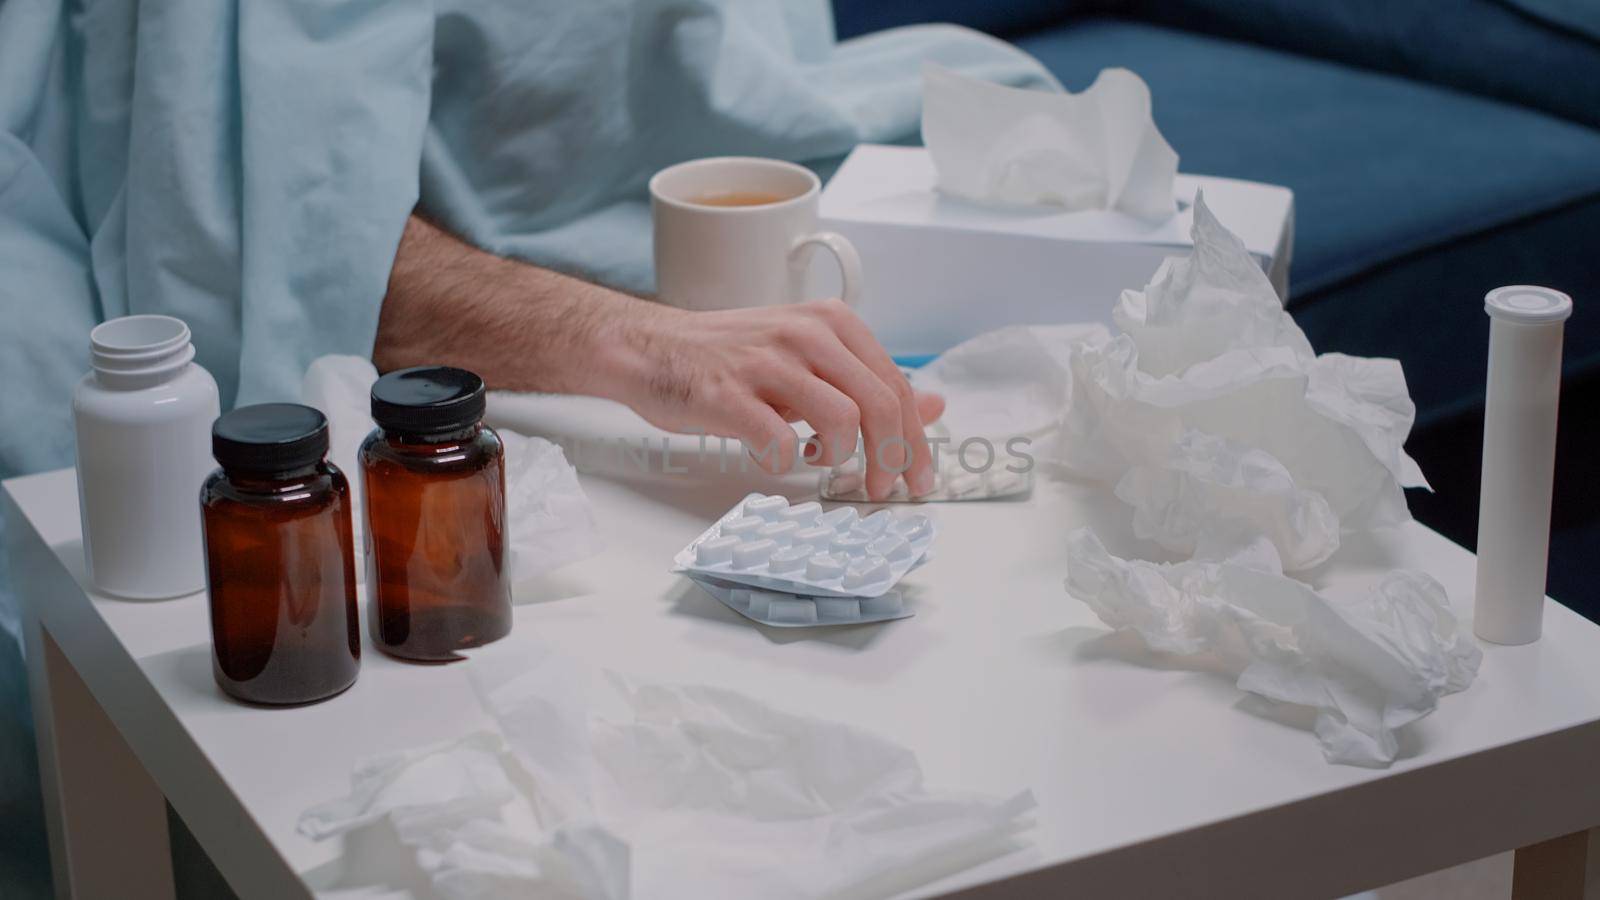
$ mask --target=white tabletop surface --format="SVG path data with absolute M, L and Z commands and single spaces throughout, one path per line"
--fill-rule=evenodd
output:
M 546 639 L 603 666 L 660 679 L 721 685 L 756 694 L 781 708 L 861 725 L 916 750 L 930 785 L 1006 794 L 1028 787 L 1039 801 L 1029 849 L 946 883 L 958 886 L 1017 872 L 1072 864 L 1181 833 L 1231 835 L 1240 823 L 1276 821 L 1259 813 L 1342 794 L 1358 805 L 1341 813 L 1372 824 L 1375 842 L 1401 802 L 1422 834 L 1410 859 L 1448 863 L 1454 850 L 1488 852 L 1485 841 L 1527 837 L 1471 821 L 1471 784 L 1433 780 L 1425 791 L 1443 804 L 1437 812 L 1415 811 L 1416 793 L 1353 788 L 1401 783 L 1404 775 L 1523 741 L 1600 723 L 1600 629 L 1548 600 L 1543 641 L 1523 647 L 1487 646 L 1478 682 L 1402 733 L 1403 757 L 1387 771 L 1328 765 L 1302 722 L 1273 720 L 1247 712 L 1229 677 L 1152 658 L 1125 635 L 1114 635 L 1064 591 L 1063 536 L 1078 525 L 1094 524 L 1113 551 L 1154 553 L 1127 535 L 1127 515 L 1104 490 L 1041 476 L 1030 499 L 930 506 L 940 528 L 934 560 L 906 578 L 915 617 L 878 626 L 787 630 L 756 627 L 667 570 L 672 554 L 748 490 L 780 488 L 796 500 L 815 493 L 812 473 L 779 480 L 692 464 L 693 441 L 676 440 L 673 464 L 689 474 L 644 474 L 601 439 L 652 433 L 630 415 L 590 401 L 497 397 L 494 414 L 522 430 L 587 434 L 579 465 L 608 547 L 602 554 L 517 587 L 514 640 Z M 88 593 L 88 599 L 219 778 L 291 868 L 321 885 L 335 882 L 343 843 L 307 841 L 294 830 L 302 809 L 345 792 L 353 763 L 371 754 L 430 743 L 488 725 L 460 667 L 397 663 L 366 646 L 360 678 L 350 691 L 323 704 L 283 710 L 250 709 L 225 699 L 211 679 L 205 596 L 133 603 Z M 1314 576 L 1318 588 L 1358 591 L 1390 567 L 1415 566 L 1442 581 L 1460 615 L 1469 615 L 1475 563 L 1469 553 L 1418 523 L 1350 545 Z M 73 473 L 65 469 L 5 483 L 22 513 L 80 584 L 84 581 Z M 1324 833 L 1295 832 L 1319 857 L 1347 853 L 1381 882 L 1408 864 L 1341 820 Z M 1228 858 L 1208 863 L 1240 872 L 1215 883 L 1236 883 L 1266 861 Z M 1591 780 L 1574 786 L 1584 813 L 1600 808 Z M 1308 864 L 1306 877 L 1343 890 L 1364 881 L 1334 884 Z M 1174 857 L 1172 879 L 1193 878 Z M 80 670 L 97 663 L 73 656 Z

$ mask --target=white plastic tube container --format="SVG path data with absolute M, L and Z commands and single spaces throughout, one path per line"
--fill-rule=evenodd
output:
M 210 452 L 210 427 L 219 414 L 218 389 L 211 375 L 195 362 L 189 327 L 179 319 L 157 315 L 135 315 L 107 321 L 90 334 L 92 370 L 76 386 L 73 402 L 77 447 L 77 471 L 84 550 L 90 579 L 100 592 L 129 598 L 156 599 L 194 593 L 206 586 L 198 495 L 203 481 L 214 467 Z
M 1537 640 L 1541 633 L 1548 556 L 1558 402 L 1564 323 L 1573 310 L 1569 296 L 1548 288 L 1521 285 L 1497 288 L 1486 295 L 1485 308 L 1491 319 L 1478 535 L 1474 631 L 1483 640 L 1503 644 L 1524 644 Z

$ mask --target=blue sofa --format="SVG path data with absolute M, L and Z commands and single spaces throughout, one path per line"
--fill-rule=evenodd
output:
M 1297 212 L 1289 308 L 1319 350 L 1400 358 L 1419 411 L 1412 446 L 1437 493 L 1411 492 L 1417 516 L 1469 547 L 1474 543 L 1488 321 L 1481 306 L 1485 291 L 1504 283 L 1537 283 L 1572 293 L 1578 310 L 1568 324 L 1550 593 L 1600 620 L 1600 598 L 1583 576 L 1581 561 L 1600 552 L 1600 492 L 1585 460 L 1599 458 L 1600 340 L 1600 299 L 1600 8 L 1554 0 L 1444 0 L 1428 4 L 1365 0 L 998 0 L 834 0 L 840 37 L 921 21 L 951 21 L 994 33 L 1032 53 L 1071 90 L 1085 89 L 1102 67 L 1127 66 L 1150 83 L 1157 123 L 1190 173 L 1230 176 L 1286 185 L 1295 191 Z

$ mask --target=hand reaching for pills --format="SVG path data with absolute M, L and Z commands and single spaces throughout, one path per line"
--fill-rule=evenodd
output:
M 902 472 L 911 495 L 920 495 L 934 489 L 934 465 L 923 427 L 944 411 L 940 396 L 916 393 L 863 322 L 839 300 L 828 300 L 782 306 L 698 312 L 662 307 L 631 322 L 648 376 L 628 380 L 636 387 L 621 399 L 653 424 L 674 431 L 697 431 L 742 440 L 757 462 L 769 471 L 784 471 L 797 457 L 797 438 L 788 423 L 803 419 L 818 433 L 813 444 L 803 448 L 806 461 L 831 466 L 850 458 L 860 434 L 867 463 L 865 489 L 872 500 L 887 497 Z
M 867 455 L 864 490 L 874 501 L 888 496 L 902 472 L 910 494 L 921 495 L 935 488 L 934 461 L 922 427 L 943 413 L 942 397 L 915 393 L 868 327 L 838 299 L 765 307 L 693 312 L 658 304 L 475 248 L 415 215 L 402 234 L 380 319 L 372 360 L 381 372 L 423 364 L 454 365 L 479 373 L 491 389 L 594 395 L 626 403 L 654 425 L 670 430 L 740 439 L 764 468 L 783 472 L 797 459 L 797 437 L 788 423 L 804 419 L 817 433 L 817 453 L 808 448 L 807 461 L 831 466 L 852 455 L 860 435 Z

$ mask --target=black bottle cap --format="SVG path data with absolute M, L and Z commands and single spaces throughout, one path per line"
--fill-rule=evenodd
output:
M 483 417 L 486 407 L 486 388 L 480 376 L 467 370 L 444 366 L 423 366 L 388 372 L 375 382 L 371 391 L 371 416 L 378 426 L 387 431 L 403 434 L 429 435 L 462 430 L 478 423 Z
M 213 456 L 223 468 L 264 473 L 288 471 L 313 465 L 323 459 L 329 447 L 327 420 L 319 410 L 299 404 L 269 403 L 237 408 L 220 416 L 213 424 L 212 439 Z

